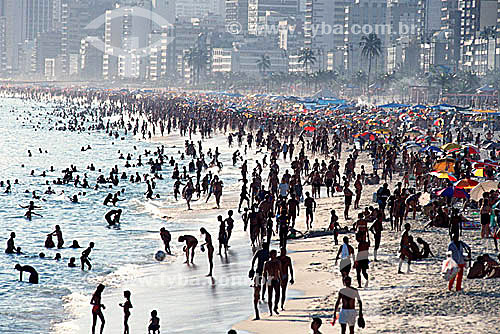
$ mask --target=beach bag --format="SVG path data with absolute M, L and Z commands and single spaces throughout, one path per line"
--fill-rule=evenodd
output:
M 443 261 L 442 268 L 442 276 L 445 281 L 449 281 L 455 278 L 459 270 L 459 268 L 456 262 L 450 257 Z

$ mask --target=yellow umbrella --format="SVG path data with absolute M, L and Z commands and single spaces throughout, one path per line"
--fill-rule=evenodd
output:
M 454 149 L 458 149 L 456 148 L 460 149 L 462 146 L 458 144 L 454 143 L 449 143 L 444 145 L 440 148 L 446 151 L 447 151 Z
M 442 160 L 438 160 L 436 164 L 433 167 L 434 171 L 441 172 L 449 172 L 454 173 L 454 167 L 455 161 L 452 159 L 440 159 Z
M 484 168 L 479 168 L 481 169 L 475 169 L 474 172 L 474 176 L 479 177 L 485 177 L 484 172 Z

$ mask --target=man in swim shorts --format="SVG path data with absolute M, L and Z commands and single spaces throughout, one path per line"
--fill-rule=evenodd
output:
M 341 289 L 339 292 L 338 298 L 335 305 L 333 321 L 335 322 L 336 318 L 337 310 L 340 304 L 341 299 L 342 301 L 342 309 L 341 307 L 338 320 L 341 326 L 341 333 L 345 334 L 348 325 L 350 334 L 354 334 L 354 330 L 356 322 L 357 313 L 355 307 L 355 303 L 357 299 L 359 306 L 359 317 L 362 318 L 362 304 L 359 293 L 357 289 L 351 287 L 351 279 L 348 275 L 344 279 L 344 283 L 346 287 Z
M 268 304 L 270 315 L 271 317 L 274 311 L 278 315 L 278 305 L 280 298 L 280 278 L 282 277 L 281 270 L 281 264 L 277 257 L 277 251 L 273 249 L 270 253 L 270 260 L 265 263 L 264 268 L 264 277 L 266 281 L 268 293 Z M 273 307 L 273 290 L 274 292 L 275 296 L 274 309 Z

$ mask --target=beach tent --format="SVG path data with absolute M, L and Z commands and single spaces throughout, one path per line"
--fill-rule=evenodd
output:
M 378 108 L 403 108 L 410 107 L 410 105 L 394 103 L 389 103 L 391 104 L 387 104 L 378 106 Z

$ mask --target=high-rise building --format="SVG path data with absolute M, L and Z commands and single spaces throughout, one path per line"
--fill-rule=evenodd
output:
M 310 49 L 315 53 L 318 60 L 315 66 L 319 69 L 332 69 L 336 67 L 346 68 L 345 58 L 349 51 L 349 46 L 346 33 L 349 6 L 355 1 L 353 0 L 332 0 L 328 1 L 316 0 L 306 0 L 304 31 L 304 47 Z
M 298 14 L 299 3 L 298 0 L 248 0 L 248 32 L 252 35 L 259 35 L 265 32 L 266 16 L 273 15 L 284 19 L 291 18 L 295 19 Z
M 417 15 L 417 24 L 418 34 L 424 41 L 437 31 L 441 29 L 441 0 L 418 0 Z
M 30 41 L 35 39 L 39 33 L 47 32 L 53 30 L 53 13 L 54 9 L 53 4 L 53 0 L 18 0 L 20 1 L 24 1 L 24 5 L 25 15 L 24 15 L 18 19 L 22 20 L 24 26 L 23 31 L 23 38 Z
M 201 18 L 210 13 L 210 14 L 223 15 L 223 8 L 221 8 L 220 0 L 176 0 L 175 5 L 175 10 L 176 16 L 191 18 Z
M 235 33 L 246 34 L 248 33 L 248 24 L 249 4 L 249 0 L 226 0 L 225 5 L 225 21 L 228 28 L 236 27 Z
M 490 70 L 496 68 L 495 40 L 497 20 L 500 0 L 462 0 L 460 4 L 462 13 L 461 28 L 461 68 L 470 70 L 480 75 L 484 75 Z
M 81 41 L 87 37 L 88 33 L 86 29 L 91 20 L 90 14 L 91 2 L 90 0 L 62 0 L 61 9 L 61 50 L 60 55 L 61 67 L 58 74 L 64 77 L 74 75 L 79 73 L 80 63 L 80 57 Z
M 3 16 L 5 19 L 5 37 L 6 59 L 6 71 L 12 73 L 18 71 L 19 57 L 19 47 L 24 39 L 23 28 L 23 22 L 25 15 L 24 7 L 25 3 L 24 1 L 16 0 L 3 0 Z
M 447 42 L 445 60 L 451 70 L 458 70 L 461 57 L 461 18 L 462 14 L 460 9 L 459 2 L 464 0 L 442 0 L 441 17 L 441 31 L 445 32 Z
M 176 10 L 176 1 L 174 0 L 153 0 L 152 3 L 152 11 L 155 13 L 159 15 L 171 24 L 175 24 Z

